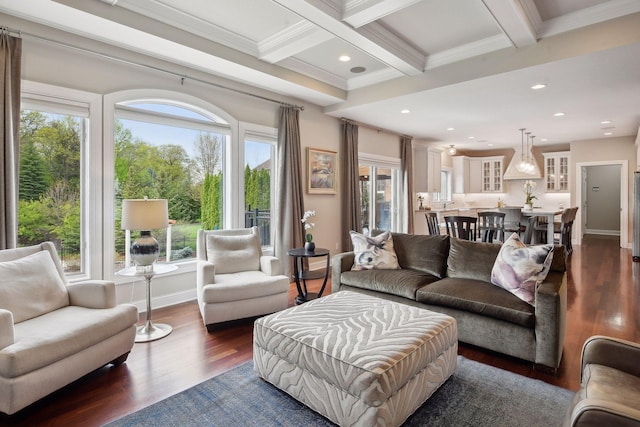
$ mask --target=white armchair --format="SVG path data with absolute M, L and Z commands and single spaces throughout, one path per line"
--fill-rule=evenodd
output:
M 197 295 L 199 307 L 204 323 L 210 332 L 214 324 L 231 320 L 253 317 L 278 311 L 287 308 L 290 282 L 288 278 L 281 274 L 282 270 L 279 260 L 275 257 L 262 255 L 260 240 L 257 227 L 252 228 L 225 230 L 199 230 L 197 241 Z
M 109 363 L 117 365 L 125 361 L 133 345 L 138 314 L 135 306 L 128 304 L 116 305 L 115 284 L 109 281 L 95 280 L 74 284 L 68 284 L 53 243 L 46 242 L 38 245 L 14 249 L 0 250 L 0 412 L 12 414 L 56 390 Z

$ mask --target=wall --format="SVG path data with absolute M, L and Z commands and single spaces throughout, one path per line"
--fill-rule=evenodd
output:
M 624 161 L 628 162 L 627 187 L 626 204 L 629 208 L 627 217 L 625 218 L 628 235 L 628 243 L 632 242 L 632 208 L 633 196 L 632 192 L 633 186 L 633 172 L 637 163 L 635 141 L 637 136 L 634 136 L 609 138 L 572 142 L 570 146 L 571 155 L 570 166 L 572 173 L 572 178 L 570 183 L 571 193 L 571 204 L 575 205 L 577 200 L 576 189 L 576 180 L 580 178 L 580 172 L 577 168 L 577 164 L 581 163 L 594 164 L 603 164 L 609 162 L 617 162 Z M 581 209 L 579 209 L 574 226 L 574 237 L 580 237 L 582 229 L 581 220 Z

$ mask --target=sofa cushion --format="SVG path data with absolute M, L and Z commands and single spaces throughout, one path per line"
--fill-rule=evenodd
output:
M 352 270 L 387 269 L 400 269 L 394 247 L 393 237 L 390 232 L 386 232 L 374 237 L 369 237 L 354 231 L 350 231 L 350 235 L 352 242 L 355 256 Z
M 207 248 L 207 259 L 214 264 L 216 274 L 221 274 L 234 273 L 242 271 L 256 271 L 260 270 L 260 260 L 261 252 L 259 240 L 256 234 L 236 235 L 224 235 L 208 234 L 206 238 Z
M 205 285 L 202 290 L 202 302 L 208 304 L 234 301 L 249 300 L 283 293 L 288 291 L 290 283 L 287 277 L 282 275 L 271 276 L 259 271 L 246 271 L 232 274 L 216 274 L 215 279 L 215 283 Z
M 427 273 L 437 277 L 442 278 L 446 276 L 446 263 L 449 250 L 449 236 L 445 235 L 415 235 L 400 233 L 392 233 L 394 241 L 394 246 L 400 267 L 404 269 L 412 269 Z
M 348 271 L 341 274 L 341 283 L 353 287 L 391 294 L 414 300 L 416 299 L 416 290 L 427 284 L 438 280 L 438 278 L 430 274 L 414 270 L 404 269 L 398 270 L 378 270 Z
M 44 367 L 106 340 L 120 332 L 135 325 L 138 319 L 137 309 L 131 304 L 121 304 L 115 307 L 106 309 L 93 309 L 75 306 L 67 306 L 28 320 L 15 325 L 15 343 L 0 350 L 0 376 L 7 378 L 14 378 Z
M 491 283 L 512 293 L 517 297 L 530 304 L 535 304 L 536 286 L 547 277 L 553 256 L 553 245 L 540 245 L 528 246 L 521 242 L 517 234 L 513 233 L 503 244 L 493 266 L 491 277 Z
M 50 312 L 59 308 L 69 305 L 69 300 L 65 284 L 50 254 L 46 249 L 16 260 L 0 262 L 0 308 L 11 311 L 13 315 L 14 323 L 18 323 Z
M 501 244 L 493 243 L 474 242 L 456 238 L 450 238 L 450 248 L 447 263 L 447 276 L 453 278 L 459 278 L 474 279 L 489 282 L 491 281 L 491 271 L 498 253 L 501 248 Z
M 424 286 L 417 290 L 416 299 L 419 302 L 432 305 L 449 307 L 483 315 L 532 328 L 535 324 L 535 309 L 529 304 L 519 299 L 509 292 L 486 281 L 471 279 L 455 278 L 446 278 Z

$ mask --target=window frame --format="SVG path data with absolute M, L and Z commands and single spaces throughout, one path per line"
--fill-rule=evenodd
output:
M 371 191 L 376 192 L 377 188 L 374 182 L 377 175 L 376 168 L 390 168 L 392 171 L 392 176 L 396 176 L 392 180 L 392 191 L 393 189 L 392 203 L 393 215 L 391 219 L 391 231 L 396 232 L 402 232 L 402 221 L 404 210 L 402 200 L 401 163 L 399 158 L 395 158 L 386 156 L 360 152 L 358 155 L 358 166 L 367 166 L 373 168 L 371 176 Z M 375 194 L 372 194 L 369 200 L 369 210 L 372 216 L 370 226 L 375 224 L 376 219 L 375 214 Z
M 102 117 L 103 109 L 102 98 L 100 94 L 57 86 L 22 79 L 21 100 L 25 105 L 31 103 L 50 107 L 65 114 L 77 115 L 86 109 L 87 113 L 85 124 L 80 156 L 81 204 L 80 234 L 81 242 L 81 272 L 76 272 L 64 275 L 70 283 L 90 279 L 101 279 L 103 266 L 102 255 L 103 246 L 102 233 L 92 233 L 92 230 L 101 229 L 103 222 L 103 208 L 101 195 L 102 187 L 102 178 L 99 173 L 102 168 L 102 150 L 100 142 L 102 138 Z M 21 105 L 21 110 L 30 108 Z
M 233 228 L 238 227 L 240 214 L 238 203 L 234 203 L 232 195 L 238 194 L 242 172 L 233 167 L 239 165 L 240 147 L 239 138 L 238 121 L 222 109 L 208 102 L 190 95 L 172 91 L 157 89 L 132 89 L 108 94 L 104 96 L 103 157 L 102 171 L 104 179 L 102 187 L 104 209 L 103 228 L 104 276 L 118 282 L 127 282 L 126 278 L 120 278 L 115 275 L 114 261 L 115 236 L 112 231 L 115 223 L 115 214 L 114 167 L 115 163 L 114 138 L 114 125 L 119 105 L 124 105 L 138 103 L 156 103 L 172 105 L 195 111 L 214 120 L 210 127 L 222 129 L 229 135 L 225 140 L 223 163 L 223 174 L 233 174 L 237 172 L 237 176 L 231 176 L 223 180 L 225 202 L 223 212 L 223 228 Z M 196 258 L 184 261 L 174 262 L 182 266 L 181 271 L 195 271 Z M 202 124 L 207 122 L 195 119 L 185 118 L 185 122 L 198 123 Z M 148 117 L 163 117 L 162 113 L 150 112 Z

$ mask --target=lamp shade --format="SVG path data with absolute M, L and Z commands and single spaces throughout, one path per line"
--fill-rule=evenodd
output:
M 124 199 L 122 202 L 122 207 L 121 228 L 127 230 L 142 230 L 146 231 L 154 229 L 164 228 L 168 228 L 168 203 L 166 199 Z

